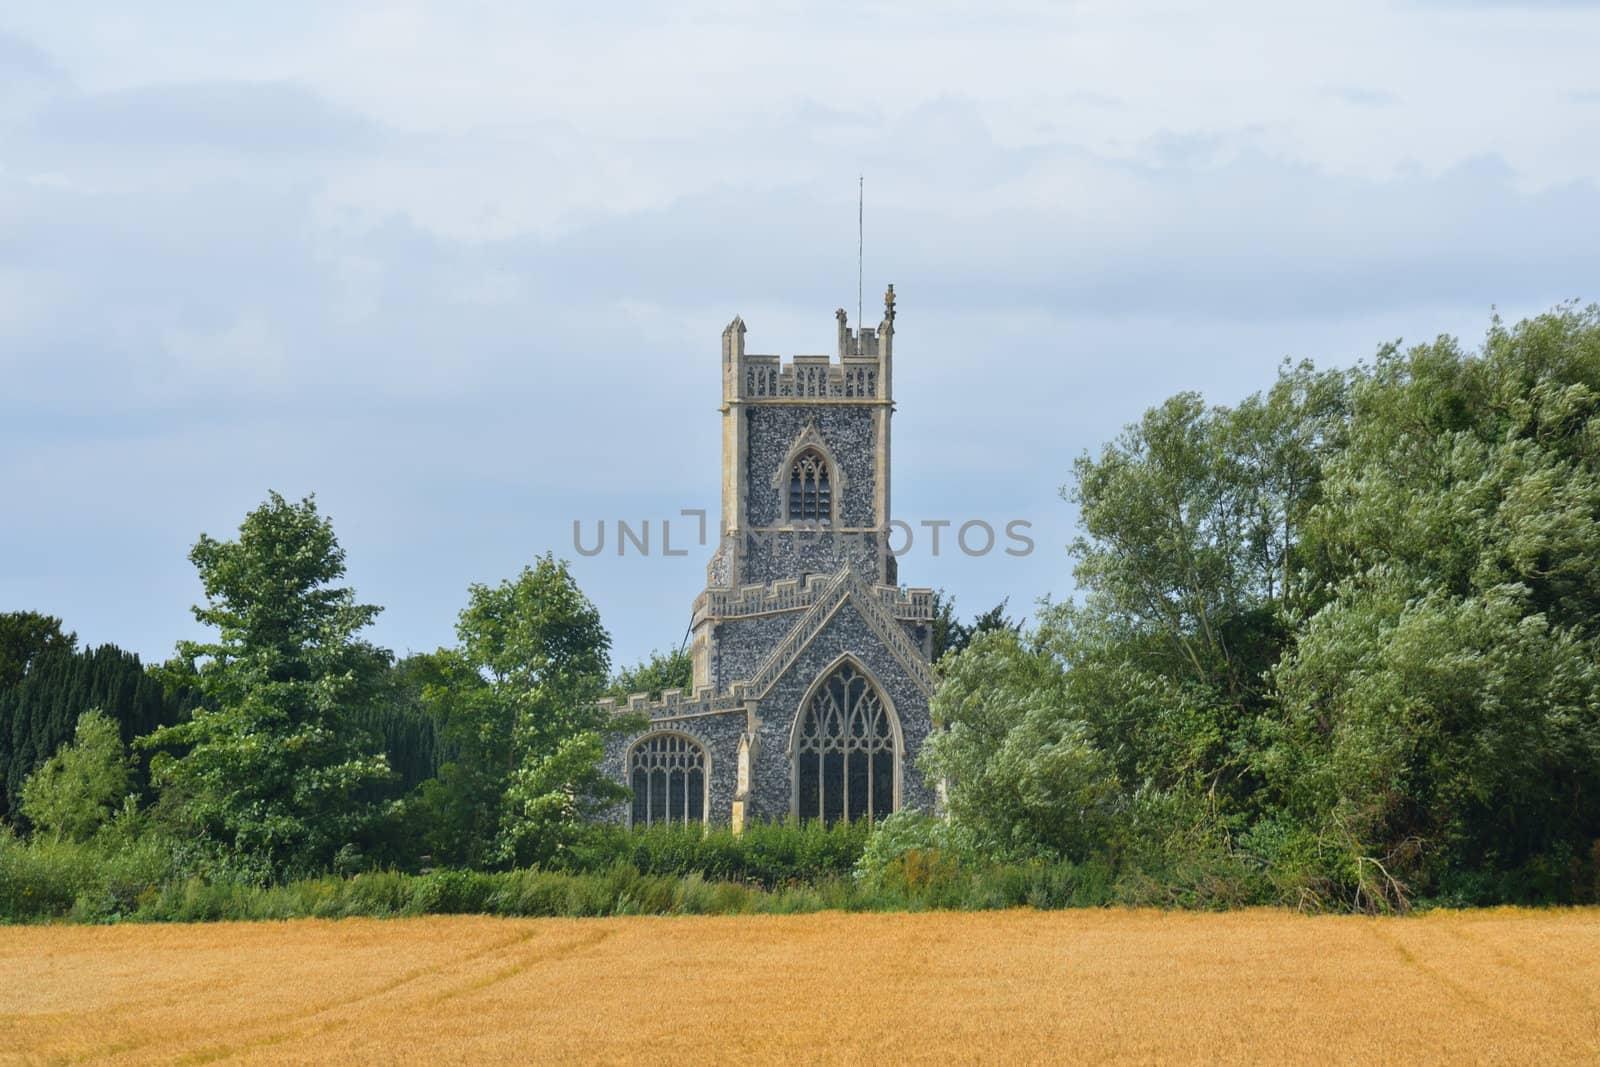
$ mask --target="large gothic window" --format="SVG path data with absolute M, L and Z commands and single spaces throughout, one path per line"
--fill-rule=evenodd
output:
M 796 457 L 791 468 L 789 480 L 788 513 L 789 520 L 827 521 L 833 517 L 829 466 L 822 454 L 814 448 L 807 448 Z
M 894 810 L 897 751 L 892 713 L 871 681 L 854 666 L 844 662 L 827 678 L 801 712 L 794 752 L 798 815 L 803 819 L 820 819 L 829 824 L 842 820 L 883 818 Z
M 706 754 L 701 746 L 688 738 L 673 734 L 661 734 L 645 738 L 634 747 L 629 758 L 630 781 L 633 793 L 632 824 L 638 826 L 668 822 L 703 822 L 705 818 L 706 772 Z

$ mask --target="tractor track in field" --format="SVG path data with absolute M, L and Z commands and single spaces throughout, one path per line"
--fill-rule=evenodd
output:
M 446 978 L 456 972 L 469 971 L 476 964 L 514 951 L 545 931 L 534 927 L 477 948 L 447 962 L 411 969 L 370 988 L 300 1011 L 282 1012 L 232 1024 L 215 1026 L 201 1035 L 188 1035 L 174 1047 L 164 1039 L 116 1042 L 67 1059 L 68 1063 L 99 1063 L 150 1054 L 172 1063 L 204 1064 L 338 1028 L 344 1021 L 324 1017 L 383 1000 L 431 978 Z M 454 987 L 416 998 L 421 1004 L 437 1003 L 492 986 L 547 960 L 559 959 L 600 943 L 612 933 L 603 929 L 579 935 L 484 975 L 475 975 Z M 268 1029 L 267 1034 L 238 1041 L 239 1034 Z M 219 1041 L 226 1034 L 235 1040 Z

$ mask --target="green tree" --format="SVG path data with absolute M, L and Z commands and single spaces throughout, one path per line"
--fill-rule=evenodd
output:
M 197 620 L 218 630 L 213 642 L 180 642 L 179 654 L 203 700 L 190 721 L 157 730 L 146 743 L 165 750 L 152 760 L 152 775 L 163 790 L 162 803 L 184 828 L 280 871 L 325 867 L 336 850 L 358 838 L 375 817 L 374 804 L 362 798 L 391 773 L 373 738 L 357 725 L 357 713 L 373 701 L 389 656 L 357 637 L 381 609 L 357 603 L 351 589 L 334 584 L 345 575 L 345 554 L 310 496 L 295 504 L 274 493 L 246 516 L 236 541 L 219 541 L 203 534 L 190 554 L 203 582 L 208 604 L 194 609 Z
M 394 662 L 384 673 L 374 700 L 356 714 L 360 725 L 380 741 L 389 764 L 397 776 L 396 787 L 399 793 L 408 792 L 437 774 L 440 766 L 436 723 L 428 708 L 425 696 L 427 686 L 437 681 L 437 663 L 434 653 L 410 654 Z
M 497 700 L 488 680 L 459 649 L 445 647 L 419 660 L 416 670 L 423 681 L 423 702 L 433 724 L 439 765 L 435 776 L 422 782 L 408 805 L 423 852 L 436 862 L 477 868 L 493 863 L 506 785 L 513 763 L 513 716 L 509 707 Z
M 1294 617 L 1315 601 L 1315 593 L 1294 584 L 1303 567 L 1297 553 L 1308 512 L 1321 496 L 1322 462 L 1343 442 L 1349 404 L 1343 376 L 1302 366 L 1285 366 L 1271 389 L 1233 408 L 1205 406 L 1195 394 L 1180 394 L 1154 409 L 1096 456 L 1079 458 L 1068 497 L 1078 504 L 1083 533 L 1072 546 L 1084 599 L 1080 610 L 1057 614 L 1054 643 L 1078 677 L 1073 685 L 1098 694 L 1079 706 L 1096 723 L 1102 748 L 1116 754 L 1124 781 L 1149 781 L 1157 788 L 1197 791 L 1226 819 L 1250 812 L 1259 783 L 1248 756 L 1256 721 L 1274 702 L 1267 674 L 1292 639 Z
M 76 634 L 64 632 L 59 618 L 29 611 L 0 613 L 0 690 L 10 688 L 21 681 L 32 661 L 41 654 L 53 652 L 72 652 L 76 647 Z
M 934 591 L 932 599 L 931 646 L 931 658 L 937 665 L 950 650 L 958 651 L 967 643 L 964 628 L 955 613 L 955 599 L 941 588 Z
M 1043 854 L 1080 859 L 1104 842 L 1118 803 L 1119 787 L 1112 765 L 1096 745 L 1086 722 L 1075 714 L 1061 662 L 1042 647 L 1026 645 L 1011 628 L 998 628 L 979 635 L 947 661 L 943 680 L 931 708 L 939 730 L 929 739 L 920 762 L 928 779 L 945 781 L 948 813 L 970 842 L 991 857 L 1024 858 Z
M 622 699 L 636 693 L 646 693 L 653 699 L 658 699 L 664 690 L 677 689 L 686 692 L 692 690 L 692 659 L 687 648 L 679 648 L 666 654 L 654 650 L 645 661 L 617 672 L 607 687 L 606 695 Z
M 955 831 L 998 855 L 1136 855 L 1149 879 L 1264 878 L 1286 902 L 1377 909 L 1401 906 L 1416 893 L 1453 903 L 1589 900 L 1600 888 L 1600 548 L 1600 309 L 1565 306 L 1509 329 L 1497 320 L 1477 353 L 1448 337 L 1406 351 L 1386 345 L 1373 363 L 1339 375 L 1286 365 L 1272 389 L 1226 408 L 1184 393 L 1153 409 L 1097 454 L 1079 459 L 1068 495 L 1079 506 L 1082 534 L 1073 545 L 1082 600 L 1047 608 L 1036 631 L 1022 639 L 991 633 L 944 662 L 945 681 L 932 706 L 947 729 L 928 743 L 926 769 L 946 781 Z
M 64 745 L 24 782 L 21 791 L 21 809 L 37 830 L 56 839 L 86 840 L 111 818 L 129 792 L 130 762 L 120 736 L 117 723 L 96 709 L 84 713 L 78 718 L 73 742 Z
M 1283 712 L 1259 761 L 1297 833 L 1277 843 L 1304 856 L 1310 881 L 1321 891 L 1366 904 L 1392 903 L 1408 891 L 1445 895 L 1460 902 L 1573 900 L 1594 892 L 1600 816 L 1600 310 L 1565 307 L 1507 329 L 1496 321 L 1481 352 L 1467 353 L 1450 337 L 1402 352 L 1392 345 L 1353 377 L 1354 412 L 1348 446 L 1327 464 L 1327 492 L 1308 517 L 1305 540 L 1331 577 L 1328 601 L 1308 622 L 1275 674 Z
M 1020 634 L 1023 623 L 1012 619 L 1005 613 L 1009 598 L 973 619 L 971 623 L 962 623 L 955 614 L 955 598 L 940 588 L 933 593 L 933 609 L 931 658 L 937 664 L 946 654 L 962 652 L 976 635 L 1003 629 Z
M 420 802 L 428 813 L 426 837 L 436 859 L 473 864 L 541 861 L 565 846 L 587 814 L 627 795 L 598 772 L 607 723 L 595 705 L 607 682 L 610 640 L 595 608 L 574 582 L 566 563 L 547 554 L 499 586 L 473 585 L 457 623 L 458 648 L 438 653 L 435 681 L 425 691 L 437 722 L 444 762 L 437 780 L 424 784 Z

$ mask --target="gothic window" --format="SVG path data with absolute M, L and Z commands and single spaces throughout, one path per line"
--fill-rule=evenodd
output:
M 897 751 L 892 715 L 873 683 L 855 667 L 846 662 L 829 676 L 801 712 L 794 752 L 797 813 L 801 819 L 820 819 L 829 824 L 842 820 L 883 818 L 894 810 Z
M 661 734 L 645 738 L 634 747 L 629 758 L 630 781 L 633 793 L 632 824 L 636 826 L 670 822 L 703 822 L 705 818 L 706 794 L 706 753 L 700 745 L 686 737 L 674 734 Z
M 807 447 L 795 460 L 790 470 L 788 501 L 788 520 L 829 521 L 832 516 L 831 480 L 828 463 L 817 449 Z

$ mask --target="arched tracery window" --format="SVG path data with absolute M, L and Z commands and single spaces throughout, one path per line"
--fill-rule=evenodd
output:
M 807 448 L 796 457 L 791 467 L 789 480 L 788 513 L 789 520 L 828 521 L 832 516 L 832 500 L 829 465 L 820 452 L 813 448 Z
M 828 824 L 841 820 L 882 818 L 894 810 L 896 801 L 897 746 L 893 714 L 872 682 L 851 663 L 841 664 L 816 691 L 801 711 L 794 746 L 797 813 L 802 819 L 821 819 Z
M 707 761 L 704 749 L 690 738 L 674 734 L 660 734 L 643 739 L 632 750 L 629 761 L 630 781 L 633 793 L 632 824 L 638 826 L 667 822 L 703 822 L 705 818 Z

